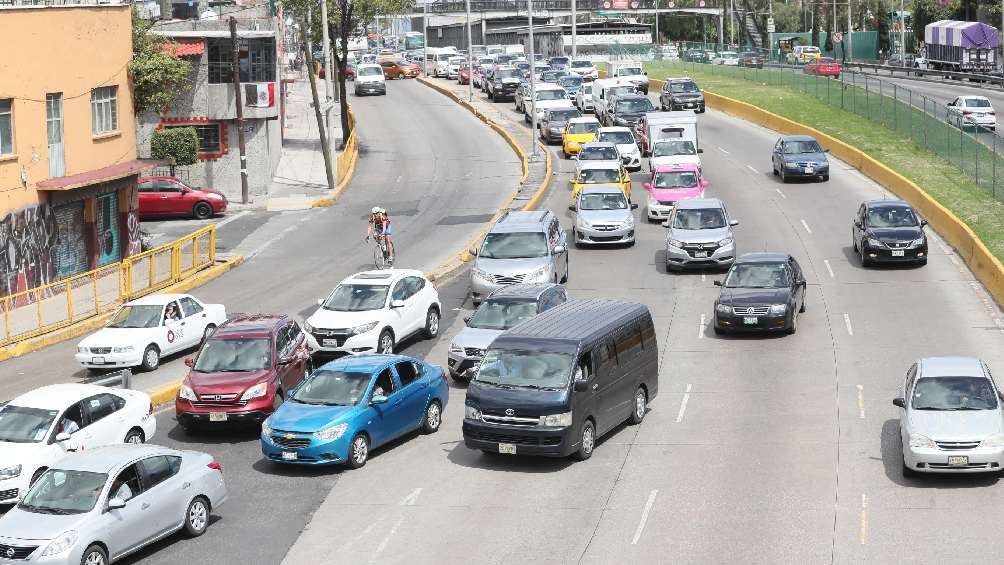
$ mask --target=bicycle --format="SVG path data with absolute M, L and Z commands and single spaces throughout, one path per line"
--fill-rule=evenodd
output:
M 377 270 L 387 269 L 393 267 L 394 257 L 390 254 L 387 246 L 385 237 L 382 235 L 377 235 L 372 238 L 375 244 L 373 253 L 374 265 Z

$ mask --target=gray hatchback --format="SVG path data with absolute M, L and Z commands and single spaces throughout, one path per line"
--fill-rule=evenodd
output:
M 734 263 L 736 256 L 735 234 L 733 229 L 739 222 L 730 217 L 723 202 L 716 198 L 698 198 L 682 200 L 678 202 L 669 218 L 663 225 L 668 228 L 667 239 L 666 264 L 668 271 L 675 268 L 700 267 L 727 268 Z

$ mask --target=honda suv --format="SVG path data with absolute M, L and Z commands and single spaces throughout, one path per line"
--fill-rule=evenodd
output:
M 704 95 L 692 79 L 684 77 L 685 78 L 671 78 L 665 81 L 660 96 L 660 106 L 663 111 L 693 110 L 697 113 L 705 113 L 705 102 Z
M 682 200 L 677 203 L 664 227 L 668 227 L 666 259 L 667 271 L 675 268 L 702 267 L 728 268 L 735 261 L 736 251 L 734 227 L 740 223 L 730 217 L 722 201 L 716 198 L 697 198 Z
M 469 251 L 475 258 L 471 273 L 472 300 L 478 305 L 484 297 L 497 289 L 511 284 L 544 282 L 565 283 L 568 277 L 568 261 L 566 236 L 555 214 L 549 211 L 507 211 L 493 226 L 480 245 Z

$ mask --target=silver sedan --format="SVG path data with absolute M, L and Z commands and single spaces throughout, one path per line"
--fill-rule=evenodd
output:
M 226 499 L 227 493 L 221 467 L 210 455 L 192 451 L 178 451 L 158 446 L 122 444 L 98 448 L 71 455 L 61 460 L 37 480 L 18 505 L 0 519 L 0 562 L 24 562 L 67 565 L 105 565 L 180 530 L 193 537 L 201 535 L 208 527 L 210 513 Z

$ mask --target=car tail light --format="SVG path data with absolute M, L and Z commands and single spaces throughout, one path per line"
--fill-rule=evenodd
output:
M 207 465 L 208 468 L 213 469 L 222 473 L 222 467 L 220 463 L 214 460 Z
M 972 114 L 972 112 L 968 111 L 963 111 L 962 114 L 964 116 L 968 116 Z
M 995 117 L 996 113 L 995 111 L 990 111 L 986 113 L 989 115 L 994 115 Z
M 151 400 L 148 406 L 148 411 L 147 415 L 149 416 L 150 415 L 154 412 L 154 406 Z

